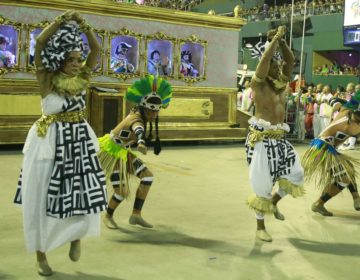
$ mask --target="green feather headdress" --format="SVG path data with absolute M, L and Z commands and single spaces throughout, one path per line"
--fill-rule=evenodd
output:
M 351 110 L 356 111 L 360 111 L 360 91 L 357 91 L 352 97 L 351 95 L 351 99 L 343 105 L 345 107 Z
M 169 104 L 172 96 L 172 87 L 165 79 L 151 75 L 149 75 L 133 83 L 133 85 L 127 89 L 125 97 L 127 101 L 131 102 L 149 109 L 158 111 L 162 108 L 166 108 Z

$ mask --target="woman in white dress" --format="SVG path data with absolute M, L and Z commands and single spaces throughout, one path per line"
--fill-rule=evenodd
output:
M 98 53 L 100 48 L 93 30 L 78 13 L 73 11 L 68 11 L 54 20 L 38 37 L 35 52 L 36 73 L 42 99 L 42 116 L 30 129 L 23 150 L 24 156 L 15 203 L 22 203 L 25 240 L 28 252 L 36 252 L 37 258 L 38 274 L 48 276 L 52 274 L 52 270 L 48 264 L 46 256 L 46 252 L 69 242 L 70 246 L 69 256 L 72 261 L 77 261 L 80 257 L 80 239 L 86 236 L 100 235 L 100 212 L 106 209 L 107 200 L 106 195 L 106 184 L 104 174 L 100 166 L 96 153 L 99 149 L 95 134 L 85 119 L 85 98 L 91 70 L 96 66 Z M 82 40 L 80 36 L 80 29 L 86 34 L 91 50 L 86 62 L 83 61 L 82 48 Z

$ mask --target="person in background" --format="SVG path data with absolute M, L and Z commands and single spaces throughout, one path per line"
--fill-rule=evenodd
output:
M 10 44 L 10 43 L 9 39 L 5 36 L 1 34 L 0 35 L 0 68 L 10 68 L 14 66 L 15 64 L 15 55 L 13 54 L 9 51 L 7 49 Z
M 153 50 L 150 55 L 150 59 L 148 61 L 148 72 L 153 75 L 167 76 L 171 74 L 172 72 L 171 63 L 168 57 L 162 57 L 159 51 L 157 50 Z
M 134 65 L 130 63 L 127 57 L 128 52 L 130 48 L 132 48 L 133 47 L 129 44 L 125 42 L 120 42 L 115 51 L 115 56 L 111 58 L 111 63 L 110 68 L 116 73 L 132 73 L 136 70 L 135 69 Z
M 333 111 L 330 105 L 329 104 L 329 100 L 333 97 L 330 86 L 329 85 L 325 85 L 323 89 L 322 95 L 320 101 L 319 118 L 320 116 L 320 131 L 322 131 L 330 124 L 331 118 Z
M 353 83 L 348 83 L 346 89 L 345 98 L 348 102 L 354 96 L 355 92 L 356 92 L 360 90 L 360 86 L 359 84 L 355 86 L 355 84 Z M 349 137 L 343 144 L 338 147 L 339 150 L 344 150 L 342 151 L 349 150 L 354 150 L 356 145 L 357 137 Z
M 321 121 L 319 113 L 320 113 L 320 108 L 321 100 L 323 95 L 322 90 L 323 92 L 323 83 L 322 85 L 321 83 L 317 85 L 315 91 L 315 98 L 314 111 L 313 126 L 314 138 L 318 137 L 321 131 Z
M 305 104 L 305 117 L 304 121 L 306 133 L 306 137 L 312 139 L 314 135 L 313 128 L 313 123 L 315 108 L 315 102 L 316 104 L 315 96 L 313 91 L 314 89 L 314 85 L 310 84 L 307 89 Z
M 181 55 L 180 74 L 184 75 L 186 77 L 198 77 L 199 75 L 199 71 L 197 70 L 192 62 L 192 55 L 190 51 L 183 51 L 182 50 Z
M 246 80 L 244 84 L 244 89 L 242 93 L 242 97 L 241 108 L 242 111 L 248 112 L 253 115 L 253 101 L 252 90 L 250 86 L 250 81 Z

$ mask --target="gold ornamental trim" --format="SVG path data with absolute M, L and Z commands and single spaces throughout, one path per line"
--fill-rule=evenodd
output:
M 39 87 L 37 80 L 31 79 L 21 79 L 12 78 L 14 79 L 7 78 L 1 79 L 0 88 L 0 94 L 18 94 L 18 91 L 13 93 L 14 89 L 15 88 L 24 90 L 24 93 L 31 94 L 29 90 L 30 88 L 35 92 L 32 94 L 37 94 Z M 236 98 L 237 88 L 210 87 L 198 87 L 194 86 L 190 87 L 186 85 L 182 86 L 174 85 L 172 86 L 174 93 L 195 94 L 229 94 L 234 95 L 234 98 Z M 101 82 L 95 82 L 90 82 L 89 87 L 101 87 L 105 88 L 114 89 L 118 91 L 118 93 L 99 93 L 105 95 L 116 96 L 116 94 L 123 94 L 128 87 L 132 85 L 132 83 L 125 83 Z
M 130 18 L 155 21 L 192 26 L 197 26 L 216 29 L 238 30 L 245 24 L 244 20 L 239 18 L 211 15 L 200 13 L 182 11 L 163 8 L 154 7 L 124 3 L 119 3 L 109 0 L 80 0 L 76 1 L 68 0 L 44 0 L 40 1 L 36 0 L 2 0 L 1 4 L 16 6 L 32 7 L 37 8 L 44 8 L 54 10 L 63 10 L 74 9 L 80 12 L 84 12 L 94 14 L 125 18 Z
M 163 117 L 167 117 L 178 118 L 183 120 L 188 119 L 210 119 L 213 115 L 214 105 L 209 97 L 202 98 L 198 97 L 193 97 L 187 98 L 183 96 L 177 97 L 172 98 L 172 105 L 165 110 L 161 111 L 160 116 Z

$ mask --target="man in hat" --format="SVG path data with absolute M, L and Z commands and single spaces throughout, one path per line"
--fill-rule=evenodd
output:
M 132 73 L 136 70 L 135 69 L 134 65 L 129 62 L 127 56 L 129 49 L 133 47 L 129 44 L 125 42 L 120 42 L 120 44 L 116 47 L 115 54 L 116 56 L 111 58 L 111 66 L 110 64 L 111 69 L 113 69 L 115 73 Z
M 285 220 L 284 216 L 280 213 L 277 207 L 278 201 L 288 193 L 295 197 L 303 194 L 303 170 L 298 156 L 291 144 L 285 139 L 285 135 L 289 130 L 289 126 L 284 122 L 285 116 L 285 93 L 292 73 L 294 62 L 294 58 L 293 54 L 283 38 L 285 31 L 285 27 L 281 26 L 276 30 L 271 30 L 268 34 L 268 40 L 254 75 L 251 81 L 251 87 L 253 91 L 256 110 L 255 116 L 249 120 L 250 128 L 246 143 L 247 160 L 249 165 L 249 172 L 251 185 L 255 194 L 248 199 L 248 205 L 255 210 L 257 225 L 256 237 L 261 240 L 270 242 L 273 239 L 265 229 L 264 217 L 266 213 L 273 213 L 275 217 L 280 220 Z M 277 191 L 273 193 L 273 188 L 276 182 L 280 185 Z M 277 51 L 279 47 L 284 58 L 282 59 L 280 55 Z

